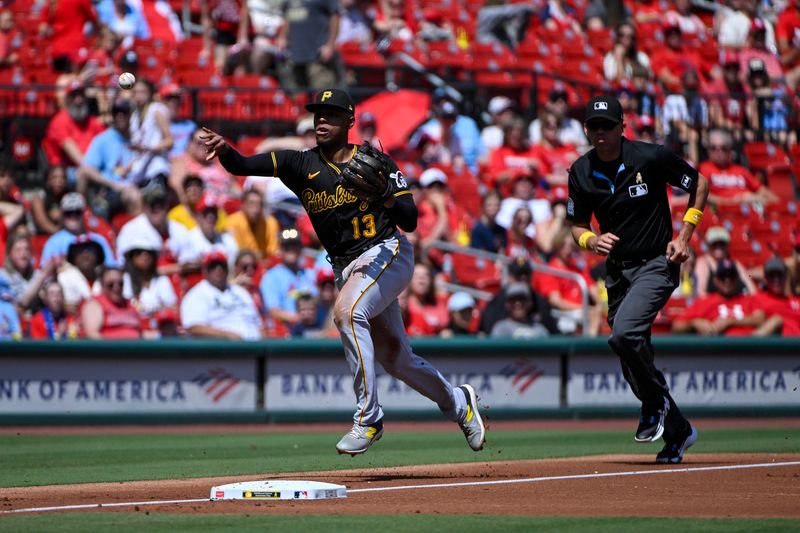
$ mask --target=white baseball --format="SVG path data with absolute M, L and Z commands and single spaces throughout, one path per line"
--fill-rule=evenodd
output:
M 120 75 L 118 79 L 118 83 L 119 87 L 126 90 L 131 89 L 134 85 L 136 81 L 135 76 L 129 72 L 125 72 Z

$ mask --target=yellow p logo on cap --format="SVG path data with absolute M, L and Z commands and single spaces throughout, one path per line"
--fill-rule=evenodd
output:
M 321 102 L 323 102 L 328 99 L 332 97 L 332 92 L 330 91 L 324 91 L 321 98 Z

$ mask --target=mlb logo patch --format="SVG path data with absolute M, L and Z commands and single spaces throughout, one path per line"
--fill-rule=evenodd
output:
M 574 201 L 570 198 L 569 197 L 567 204 L 567 215 L 572 216 L 574 216 L 575 212 L 575 210 Z
M 594 105 L 594 110 L 607 110 L 608 108 L 608 103 L 606 102 L 595 102 Z
M 684 174 L 681 180 L 681 184 L 683 188 L 688 189 L 690 188 L 692 184 L 692 180 L 688 175 Z
M 646 183 L 641 184 L 633 185 L 629 187 L 629 195 L 634 198 L 644 196 L 648 194 L 648 187 Z

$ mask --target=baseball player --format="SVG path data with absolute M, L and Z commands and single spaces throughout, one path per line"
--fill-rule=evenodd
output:
M 587 136 L 594 148 L 575 161 L 570 170 L 567 217 L 573 223 L 572 236 L 580 247 L 607 258 L 608 322 L 612 329 L 609 344 L 621 360 L 623 373 L 633 392 L 642 403 L 640 423 L 635 436 L 636 442 L 654 442 L 663 436 L 666 444 L 656 457 L 657 463 L 680 463 L 687 448 L 695 442 L 698 433 L 681 413 L 670 394 L 663 375 L 654 364 L 654 353 L 650 338 L 653 321 L 679 283 L 679 264 L 688 259 L 688 243 L 695 228 L 700 221 L 708 193 L 708 184 L 704 177 L 684 161 L 660 145 L 628 140 L 621 135 L 624 129 L 622 106 L 614 97 L 600 96 L 589 100 L 584 123 Z M 671 215 L 666 191 L 669 184 L 689 192 L 688 206 L 679 235 L 673 239 Z M 597 235 L 589 228 L 593 213 L 599 223 L 601 234 Z
M 397 296 L 410 282 L 414 264 L 413 247 L 398 230 L 413 231 L 417 223 L 417 210 L 407 183 L 394 161 L 382 154 L 362 155 L 360 147 L 348 143 L 348 132 L 354 125 L 354 104 L 349 94 L 341 90 L 321 90 L 305 108 L 313 113 L 317 147 L 307 151 L 284 150 L 244 157 L 229 146 L 221 136 L 205 128 L 203 139 L 210 157 L 218 156 L 224 167 L 234 175 L 277 176 L 298 196 L 307 212 L 318 236 L 329 255 L 340 291 L 334 306 L 334 318 L 340 333 L 346 358 L 354 377 L 353 387 L 357 401 L 353 427 L 335 446 L 339 453 L 353 455 L 364 452 L 383 435 L 383 412 L 377 396 L 375 360 L 388 372 L 435 402 L 447 417 L 459 424 L 472 450 L 481 450 L 485 440 L 485 427 L 479 412 L 476 393 L 470 385 L 452 386 L 430 363 L 413 353 L 406 335 Z M 364 163 L 385 157 L 385 168 L 367 175 Z

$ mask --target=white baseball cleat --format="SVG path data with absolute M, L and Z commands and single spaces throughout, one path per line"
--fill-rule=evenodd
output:
M 459 424 L 465 436 L 470 447 L 474 451 L 481 451 L 485 442 L 485 435 L 486 431 L 485 426 L 480 415 L 477 396 L 473 387 L 467 383 L 458 387 L 465 395 L 467 402 L 467 407 L 464 419 Z

